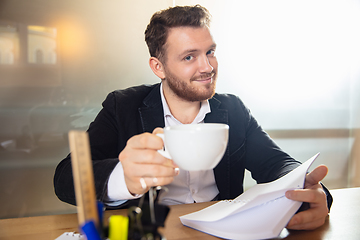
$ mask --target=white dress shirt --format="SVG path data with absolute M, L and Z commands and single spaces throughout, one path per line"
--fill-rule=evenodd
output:
M 173 182 L 165 186 L 169 191 L 161 191 L 159 198 L 160 203 L 168 205 L 210 201 L 216 197 L 219 192 L 215 183 L 214 173 L 213 170 L 199 171 L 188 171 L 180 169 L 179 175 L 175 177 Z M 108 185 L 108 201 L 114 203 L 109 205 L 118 205 L 123 203 L 128 200 L 140 197 L 142 195 L 133 196 L 128 190 L 125 183 L 124 174 L 121 162 L 119 162 L 114 169 L 109 178 Z M 165 126 L 173 126 L 182 124 L 172 115 L 163 93 L 162 83 L 160 89 L 160 90 L 164 113 Z M 191 124 L 196 124 L 203 123 L 207 113 L 211 112 L 209 101 L 205 100 L 201 102 L 200 111 Z

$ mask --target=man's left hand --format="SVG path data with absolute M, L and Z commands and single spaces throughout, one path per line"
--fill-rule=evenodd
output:
M 286 227 L 289 229 L 300 230 L 310 230 L 314 229 L 323 225 L 328 214 L 329 210 L 327 206 L 327 202 L 326 195 L 320 183 L 319 182 L 327 175 L 328 169 L 325 165 L 320 165 L 311 172 L 306 176 L 304 189 L 300 189 L 292 190 L 286 192 L 286 197 L 292 200 L 304 202 L 308 202 L 310 205 L 310 209 L 298 213 L 293 216 Z

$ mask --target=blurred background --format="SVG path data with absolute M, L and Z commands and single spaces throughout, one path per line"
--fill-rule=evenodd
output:
M 208 8 L 213 15 L 212 32 L 218 45 L 217 54 L 219 66 L 218 92 L 238 94 L 263 127 L 280 146 L 298 160 L 304 161 L 320 151 L 320 156 L 313 165 L 326 164 L 329 168 L 329 174 L 323 182 L 331 189 L 360 186 L 360 44 L 360 0 L 275 0 L 271 1 L 231 0 L 205 0 L 201 1 L 171 0 L 75 0 L 0 0 L 0 218 L 8 218 L 76 212 L 76 208 L 58 200 L 54 193 L 52 182 L 55 167 L 69 152 L 67 134 L 70 129 L 85 130 L 101 108 L 101 103 L 110 91 L 141 84 L 149 84 L 160 82 L 147 65 L 149 56 L 144 39 L 144 31 L 152 14 L 156 11 L 176 5 L 193 5 L 198 3 Z M 247 172 L 245 183 L 247 189 L 255 183 Z

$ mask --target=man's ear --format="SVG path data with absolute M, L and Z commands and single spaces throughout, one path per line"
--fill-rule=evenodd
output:
M 163 79 L 165 78 L 165 74 L 163 65 L 160 61 L 160 60 L 154 57 L 150 57 L 149 62 L 150 67 L 151 69 L 154 73 L 157 76 L 161 79 Z

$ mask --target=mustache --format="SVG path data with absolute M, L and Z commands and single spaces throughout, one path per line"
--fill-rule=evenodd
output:
M 216 74 L 216 71 L 214 71 L 207 73 L 203 73 L 198 76 L 192 78 L 191 80 L 195 81 L 202 80 L 209 78 L 213 78 Z

